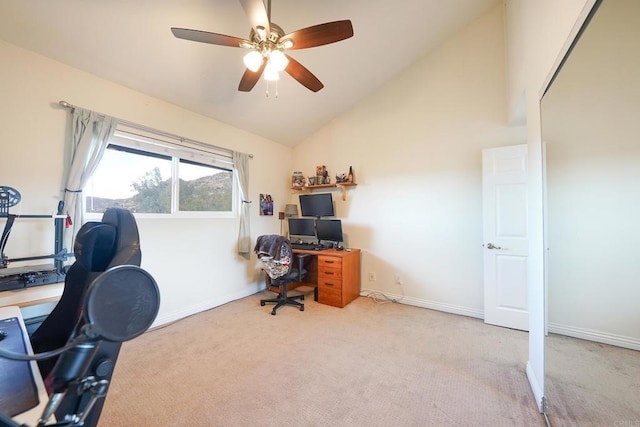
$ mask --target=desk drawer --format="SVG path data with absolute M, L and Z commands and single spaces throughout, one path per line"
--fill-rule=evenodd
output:
M 321 267 L 318 271 L 318 280 L 323 279 L 336 280 L 341 281 L 342 279 L 342 269 L 340 268 L 335 268 Z
M 323 269 L 324 267 L 341 269 L 342 267 L 342 259 L 338 257 L 324 256 L 318 256 L 318 265 L 319 269 Z
M 342 296 L 341 281 L 339 281 L 328 279 L 319 279 L 318 288 L 318 301 L 319 303 L 333 306 L 338 307 L 342 307 Z
M 341 291 L 342 289 L 342 281 L 339 279 L 337 279 L 329 277 L 325 277 L 319 276 L 318 280 L 318 284 L 319 290 L 325 289 Z

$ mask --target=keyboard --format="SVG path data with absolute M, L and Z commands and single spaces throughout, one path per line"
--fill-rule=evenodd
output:
M 307 243 L 291 243 L 291 245 L 292 249 L 307 250 L 318 250 L 329 249 L 319 244 Z

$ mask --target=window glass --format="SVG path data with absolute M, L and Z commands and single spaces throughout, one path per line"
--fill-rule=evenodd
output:
M 180 211 L 230 211 L 232 208 L 232 172 L 206 165 L 184 160 L 180 160 L 178 169 L 179 183 L 179 203 L 178 207 Z
M 105 152 L 101 161 L 84 190 L 86 201 L 86 213 L 101 213 L 110 207 L 118 207 L 125 208 L 138 213 L 170 213 L 171 199 L 171 158 L 167 156 L 152 156 L 128 151 L 111 145 Z
M 84 190 L 86 212 L 99 214 L 111 207 L 125 208 L 135 213 L 150 214 L 169 214 L 181 212 L 233 212 L 233 173 L 231 169 L 213 166 L 220 161 L 214 157 L 209 158 L 201 153 L 183 153 L 176 150 L 158 150 L 158 146 L 146 145 L 139 141 L 129 145 L 110 144 Z M 180 155 L 198 156 L 198 161 L 182 159 Z M 145 148 L 163 152 L 145 151 Z

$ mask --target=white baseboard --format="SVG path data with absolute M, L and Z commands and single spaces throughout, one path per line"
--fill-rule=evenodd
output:
M 360 295 L 365 297 L 374 294 L 385 295 L 383 296 L 390 300 L 394 300 L 399 303 L 431 309 L 439 311 L 471 317 L 482 319 L 484 319 L 484 314 L 483 310 L 474 309 L 466 307 L 449 304 L 410 297 L 384 292 L 373 290 L 368 290 L 362 289 Z
M 629 337 L 607 333 L 560 324 L 549 322 L 548 325 L 548 332 L 586 340 L 598 342 L 611 345 L 640 351 L 640 338 Z
M 166 314 L 157 318 L 151 326 L 151 329 L 162 326 L 187 317 L 225 304 L 232 301 L 252 295 L 264 289 L 264 283 L 260 286 L 248 286 L 236 292 L 205 301 L 201 303 L 176 312 Z

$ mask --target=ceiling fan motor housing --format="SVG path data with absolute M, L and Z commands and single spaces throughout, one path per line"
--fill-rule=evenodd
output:
M 278 44 L 278 42 L 285 34 L 281 27 L 274 23 L 270 23 L 270 34 L 268 39 L 264 39 L 253 27 L 250 32 L 249 40 L 251 40 L 257 48 L 262 46 L 266 44 L 273 49 L 276 48 L 280 49 L 283 48 L 282 43 Z

